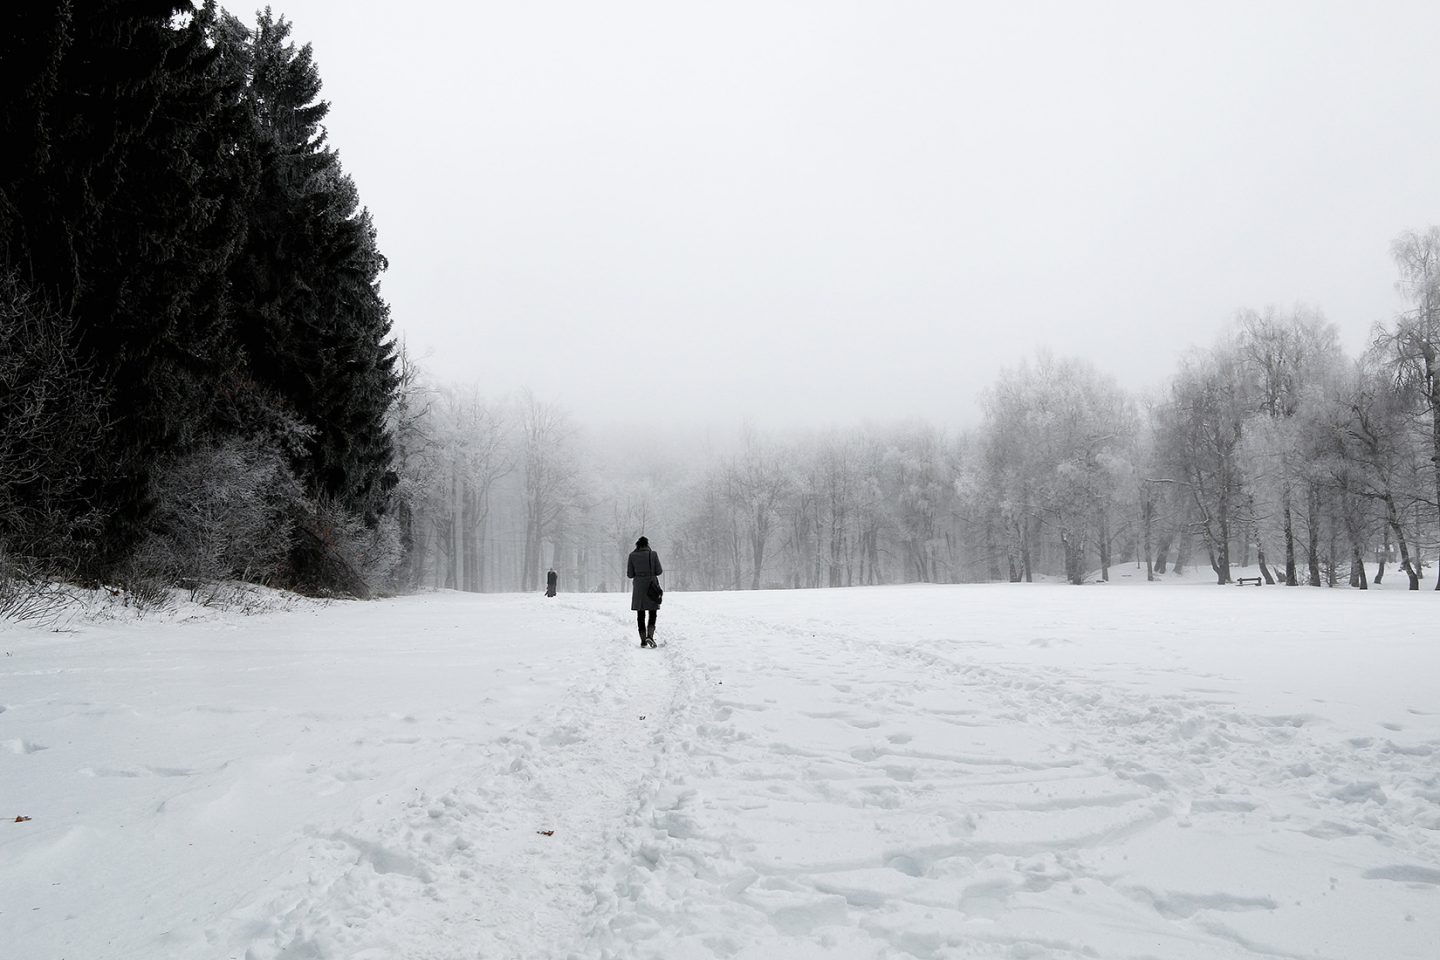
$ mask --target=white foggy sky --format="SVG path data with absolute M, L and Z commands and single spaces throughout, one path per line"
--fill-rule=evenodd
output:
M 975 420 L 979 390 L 1038 346 L 1085 357 L 1132 389 L 1161 384 L 1189 345 L 1210 343 L 1239 308 L 1307 302 L 1324 310 L 1352 354 L 1398 305 L 1387 246 L 1399 231 L 1440 221 L 1440 3 L 1153 3 L 767 2 L 436 2 L 406 9 L 374 0 L 278 0 L 301 42 L 312 41 L 331 111 L 330 135 L 377 221 L 396 329 L 439 379 L 475 381 L 497 395 L 525 385 L 585 419 L 732 422 L 747 415 L 763 426 L 822 426 L 920 415 L 946 425 Z

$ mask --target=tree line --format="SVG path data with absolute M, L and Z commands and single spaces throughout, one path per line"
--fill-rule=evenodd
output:
M 977 427 L 950 434 L 922 421 L 780 436 L 746 427 L 727 437 L 668 437 L 631 451 L 623 436 L 587 436 L 561 409 L 530 397 L 487 399 L 479 390 L 427 385 L 423 372 L 408 364 L 397 427 L 409 584 L 474 590 L 538 590 L 546 566 L 556 567 L 564 590 L 622 589 L 623 556 L 641 532 L 663 551 L 671 583 L 682 589 L 738 590 L 925 582 L 1108 580 L 1122 564 L 1152 580 L 1196 567 L 1229 584 L 1241 568 L 1271 584 L 1367 587 L 1393 571 L 1417 590 L 1440 541 L 1440 382 L 1440 228 L 1400 236 L 1391 247 L 1406 308 L 1374 328 L 1371 343 L 1359 358 L 1345 355 L 1333 326 L 1314 308 L 1244 310 L 1213 346 L 1189 351 L 1160 390 L 1130 393 L 1082 359 L 1038 355 L 1000 373 L 983 395 L 983 415 Z
M 290 24 L 267 9 L 250 25 L 216 7 L 166 0 L 114 3 L 72 2 L 13 4 L 0 31 L 0 323 L 0 543 L 7 569 L 109 583 L 238 577 L 316 591 L 365 594 L 388 581 L 401 551 L 390 495 L 397 482 L 387 419 L 397 387 L 390 315 L 377 284 L 386 265 L 371 218 L 324 132 L 327 110 L 311 48 L 293 43 Z
M 1367 586 L 1396 569 L 1417 590 L 1440 541 L 1440 228 L 1399 236 L 1392 248 L 1406 308 L 1378 326 L 1361 357 L 1345 356 L 1332 325 L 1315 309 L 1244 311 L 1217 344 L 1190 352 L 1160 391 L 1131 394 L 1083 360 L 1040 355 L 996 374 L 974 429 L 947 432 L 921 420 L 818 432 L 677 435 L 645 446 L 583 429 L 562 407 L 528 394 L 506 397 L 435 382 L 393 341 L 375 227 L 325 133 L 320 76 L 312 54 L 268 8 L 249 25 L 208 2 L 91 2 L 13 4 L 0 42 L 0 420 L 0 581 L 25 575 L 129 586 L 240 579 L 314 592 L 359 595 L 402 589 L 538 590 L 553 565 L 565 590 L 623 590 L 623 557 L 642 532 L 662 550 L 671 585 L 683 589 L 750 589 L 1061 578 L 1080 584 L 1126 563 L 1154 578 L 1202 565 L 1224 584 L 1244 566 L 1271 583 Z

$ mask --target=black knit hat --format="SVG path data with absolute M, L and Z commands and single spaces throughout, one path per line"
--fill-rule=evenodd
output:
M 636 549 L 649 548 L 649 542 L 647 536 L 641 536 L 636 542 Z

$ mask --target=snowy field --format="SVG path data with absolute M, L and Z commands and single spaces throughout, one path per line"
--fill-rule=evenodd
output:
M 1297 958 L 1433 960 L 1440 955 L 1440 649 L 1434 593 L 1137 584 L 1100 586 L 1006 585 L 667 595 L 655 650 L 639 650 L 626 596 L 434 596 L 309 606 L 247 618 L 216 614 L 77 624 L 63 634 L 0 624 L 0 956 L 5 960 L 419 958 Z

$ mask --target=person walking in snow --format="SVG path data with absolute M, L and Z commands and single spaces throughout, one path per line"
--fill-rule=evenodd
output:
M 647 537 L 642 536 L 637 540 L 635 548 L 628 556 L 627 577 L 632 578 L 632 610 L 637 611 L 637 623 L 642 647 L 655 647 L 654 634 L 658 609 L 662 598 L 662 592 L 658 580 L 663 570 L 657 553 L 651 549 Z
M 552 566 L 547 573 L 547 584 L 546 597 L 552 597 L 556 596 L 557 589 L 558 575 Z

